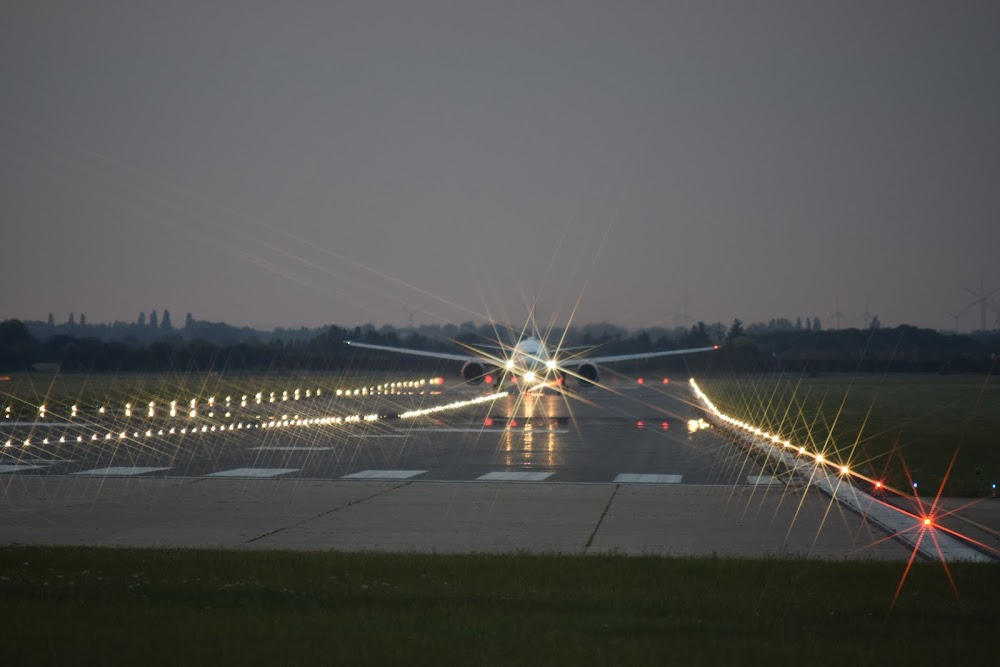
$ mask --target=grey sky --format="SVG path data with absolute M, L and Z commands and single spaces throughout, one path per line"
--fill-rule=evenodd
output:
M 865 305 L 884 322 L 950 328 L 952 313 L 973 300 L 960 287 L 1000 288 L 1000 4 L 967 2 L 691 3 L 271 2 L 32 2 L 5 2 L 0 9 L 0 208 L 2 241 L 0 318 L 85 313 L 91 321 L 132 320 L 143 309 L 260 326 L 391 323 L 460 321 L 488 314 L 518 322 L 537 291 L 540 315 L 566 321 L 579 297 L 578 321 L 612 321 L 632 326 L 673 324 L 685 298 L 692 318 L 708 321 L 832 315 L 838 298 L 844 324 L 860 324 Z M 978 325 L 978 310 L 962 314 L 962 329 Z

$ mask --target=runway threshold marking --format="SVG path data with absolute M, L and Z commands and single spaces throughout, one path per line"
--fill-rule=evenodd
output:
M 549 472 L 491 472 L 477 478 L 477 481 L 543 481 L 555 473 Z
M 308 452 L 317 451 L 328 451 L 334 448 L 330 447 L 321 447 L 299 446 L 289 446 L 285 447 L 279 446 L 260 446 L 256 447 L 250 448 L 251 451 L 310 451 Z
M 227 470 L 209 474 L 207 477 L 273 477 L 297 471 L 301 469 L 272 468 L 236 468 L 238 469 Z
M 408 479 L 426 473 L 426 470 L 365 470 L 343 476 L 342 479 Z
M 785 485 L 782 481 L 773 476 L 765 475 L 756 476 L 756 475 L 747 476 L 747 483 L 754 486 L 761 485 Z
M 77 475 L 104 476 L 131 476 L 144 474 L 161 471 L 170 470 L 170 467 L 109 467 L 107 468 L 97 469 L 72 473 L 70 474 Z
M 678 484 L 682 483 L 683 475 L 669 474 L 642 474 L 626 473 L 617 475 L 614 482 L 619 483 L 665 484 Z
M 0 465 L 0 474 L 12 473 L 29 470 L 38 469 L 44 466 L 23 464 L 16 464 L 12 465 Z
M 569 433 L 569 429 L 550 429 L 545 427 L 531 428 L 510 428 L 485 427 L 481 428 L 422 428 L 406 429 L 407 432 L 436 433 L 495 433 L 499 434 L 510 433 L 551 433 L 562 434 Z

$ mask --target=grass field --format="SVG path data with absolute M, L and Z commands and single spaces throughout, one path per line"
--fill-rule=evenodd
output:
M 992 482 L 1000 483 L 1000 378 L 980 375 L 959 376 L 923 375 L 865 376 L 788 377 L 766 376 L 743 378 L 715 378 L 699 381 L 704 391 L 722 411 L 780 434 L 874 477 L 884 477 L 894 488 L 905 489 L 916 480 L 920 494 L 934 495 L 944 483 L 944 495 L 959 496 L 990 495 Z M 946 477 L 953 455 L 955 459 L 951 473 Z
M 1000 570 L 991 565 L 955 564 L 951 569 L 959 593 L 956 597 L 940 564 L 918 563 L 910 573 L 894 607 L 893 600 L 905 566 L 899 563 L 806 561 L 477 555 L 461 556 L 10 547 L 0 550 L 0 618 L 6 631 L 5 664 L 463 664 L 845 664 L 930 664 L 958 659 L 971 664 L 996 658 L 992 637 L 1000 622 Z

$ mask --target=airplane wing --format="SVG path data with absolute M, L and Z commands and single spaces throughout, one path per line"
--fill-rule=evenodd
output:
M 708 346 L 710 347 L 693 348 L 674 350 L 642 353 L 604 356 L 585 358 L 576 358 L 559 361 L 559 366 L 566 368 L 590 363 L 593 364 L 604 364 L 622 361 L 645 359 L 655 357 L 669 356 L 700 352 L 716 350 L 719 346 Z
M 369 344 L 365 344 L 352 341 L 344 341 L 348 346 L 400 353 L 464 362 L 475 360 L 481 361 L 485 363 L 496 363 L 486 358 L 472 355 L 464 355 L 434 352 L 427 351 L 408 348 L 402 348 Z

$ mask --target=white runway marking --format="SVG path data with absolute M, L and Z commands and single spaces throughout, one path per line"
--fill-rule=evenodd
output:
M 555 473 L 547 472 L 492 472 L 477 478 L 478 481 L 543 481 Z
M 618 474 L 614 481 L 617 483 L 635 483 L 658 484 L 680 484 L 682 481 L 682 475 L 666 474 Z
M 298 446 L 289 446 L 285 447 L 279 446 L 260 446 L 256 447 L 250 448 L 251 451 L 328 451 L 334 448 L 331 447 L 320 447 Z
M 211 477 L 272 477 L 298 471 L 299 469 L 287 469 L 281 468 L 277 469 L 269 468 L 238 468 L 235 469 L 213 473 L 206 476 Z
M 106 476 L 130 476 L 144 474 L 152 472 L 170 470 L 170 467 L 111 467 L 107 468 L 76 472 L 70 474 L 77 475 Z
M 764 475 L 760 476 L 754 476 L 752 475 L 747 477 L 747 483 L 751 485 L 783 485 L 783 483 L 776 477 Z
M 342 479 L 407 479 L 428 472 L 424 470 L 365 470 L 353 474 L 345 475 Z
M 0 465 L 0 474 L 8 473 L 12 473 L 27 470 L 38 469 L 43 466 L 34 465 L 18 464 L 12 465 Z
M 407 429 L 408 433 L 412 432 L 431 433 L 495 433 L 499 434 L 510 433 L 522 433 L 526 432 L 535 433 L 568 433 L 569 429 L 550 429 L 542 427 L 527 429 L 521 428 L 484 427 L 482 428 L 421 428 Z

